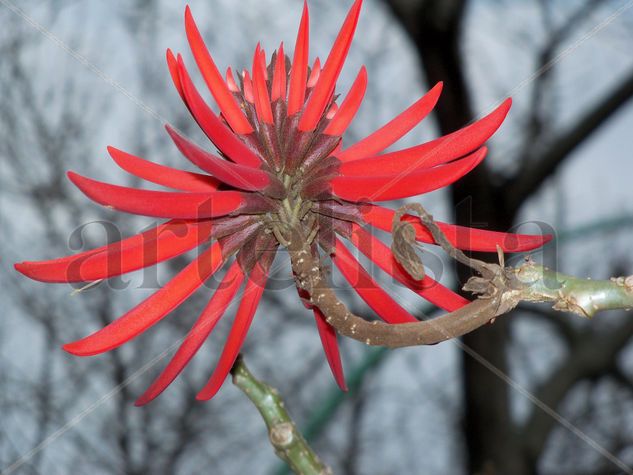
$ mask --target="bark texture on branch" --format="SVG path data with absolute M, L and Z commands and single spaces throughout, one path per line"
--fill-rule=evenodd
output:
M 463 290 L 478 294 L 478 298 L 464 307 L 431 320 L 394 325 L 376 321 L 368 321 L 353 313 L 340 301 L 331 287 L 323 270 L 318 254 L 300 228 L 293 229 L 286 240 L 293 270 L 297 279 L 297 285 L 309 294 L 311 303 L 320 308 L 327 320 L 340 334 L 374 346 L 400 347 L 433 344 L 467 334 L 515 308 L 520 301 L 537 302 L 551 302 L 555 309 L 579 314 L 584 317 L 590 317 L 600 310 L 633 308 L 633 276 L 615 278 L 608 281 L 592 281 L 565 275 L 548 269 L 529 260 L 517 267 L 504 267 L 503 254 L 499 254 L 500 264 L 487 263 L 467 256 L 451 244 L 429 214 L 420 205 L 405 205 L 394 215 L 394 245 L 399 251 L 396 255 L 412 260 L 414 272 L 419 272 L 420 261 L 416 259 L 414 246 L 406 237 L 408 228 L 399 220 L 405 212 L 413 210 L 419 214 L 422 222 L 429 230 L 438 244 L 453 258 L 476 271 L 480 275 L 470 278 Z M 410 262 L 402 261 L 404 269 L 411 268 Z

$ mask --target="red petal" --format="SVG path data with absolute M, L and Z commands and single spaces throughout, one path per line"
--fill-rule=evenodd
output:
M 153 382 L 149 388 L 136 400 L 135 405 L 141 406 L 150 402 L 163 392 L 176 378 L 197 352 L 223 315 L 233 299 L 242 283 L 244 275 L 238 263 L 234 262 L 229 269 L 209 302 L 183 341 L 175 354 L 161 373 Z
M 219 183 L 215 178 L 205 175 L 176 169 L 155 163 L 130 154 L 111 146 L 108 146 L 108 152 L 114 160 L 122 169 L 135 176 L 154 183 L 171 188 L 184 191 L 199 192 L 212 192 L 217 190 Z
M 239 93 L 239 88 L 233 76 L 232 70 L 231 67 L 228 67 L 226 73 L 226 80 L 227 86 L 231 92 L 235 93 Z
M 315 60 L 311 69 L 310 75 L 309 75 L 306 87 L 309 88 L 313 88 L 316 84 L 319 78 L 321 72 L 321 68 L 320 59 L 317 57 Z
M 253 167 L 258 167 L 262 164 L 260 157 L 235 135 L 213 111 L 209 107 L 204 101 L 195 87 L 186 69 L 182 57 L 178 56 L 179 73 L 187 103 L 194 117 L 202 129 L 209 138 L 218 148 L 221 152 L 236 163 Z
M 291 116 L 300 110 L 303 106 L 305 98 L 309 45 L 309 15 L 307 1 L 304 0 L 304 6 L 295 46 L 292 65 L 290 72 L 290 78 L 288 98 L 288 115 Z
M 317 307 L 313 307 L 314 314 L 318 331 L 327 360 L 336 382 L 343 392 L 348 390 L 345 381 L 344 373 L 337 340 L 337 335 L 335 329 L 326 321 L 325 317 Z
M 16 270 L 34 280 L 53 283 L 88 282 L 112 277 L 150 266 L 177 256 L 196 247 L 209 238 L 212 230 L 211 221 L 192 222 L 170 221 L 157 227 L 114 243 L 74 255 L 46 261 L 24 262 L 15 265 Z
M 179 77 L 177 61 L 172 52 L 171 49 L 168 48 L 166 52 L 166 58 L 170 75 L 175 86 L 182 100 L 186 103 L 186 102 L 181 82 Z
M 64 345 L 63 348 L 70 353 L 80 356 L 91 356 L 111 350 L 120 346 L 155 324 L 177 307 L 203 284 L 221 265 L 223 259 L 219 244 L 216 243 L 188 265 L 166 284 L 156 292 L 122 316 L 102 329 L 80 340 Z
M 249 191 L 265 191 L 273 185 L 273 179 L 269 174 L 262 170 L 255 168 L 233 163 L 213 155 L 207 152 L 188 140 L 168 125 L 166 125 L 166 130 L 182 154 L 198 167 L 212 175 L 222 182 L 237 188 Z M 280 190 L 282 184 L 277 184 Z
M 197 399 L 202 400 L 207 400 L 212 398 L 220 388 L 234 363 L 245 339 L 263 292 L 267 278 L 268 266 L 263 270 L 261 263 L 257 263 L 247 281 L 241 301 L 232 327 L 217 365 L 212 375 L 206 385 L 197 395 Z
M 326 119 L 330 120 L 334 117 L 337 112 L 339 108 L 337 103 L 335 102 L 333 102 L 329 108 L 326 114 Z
M 437 102 L 439 98 L 442 88 L 442 83 L 440 82 L 433 87 L 428 93 L 407 109 L 382 127 L 363 139 L 338 154 L 337 158 L 342 161 L 346 161 L 369 157 L 380 152 L 394 143 L 408 132 L 425 118 L 431 111 Z
M 459 160 L 443 165 L 429 169 L 424 169 L 413 173 L 378 176 L 338 176 L 331 179 L 330 183 L 332 190 L 337 197 L 351 201 L 382 201 L 391 200 L 414 196 L 433 191 L 451 184 L 469 172 L 484 159 L 487 149 L 483 147 L 478 151 Z
M 362 3 L 362 0 L 356 0 L 350 10 L 336 39 L 317 82 L 309 98 L 299 123 L 299 129 L 303 131 L 310 131 L 314 130 L 320 120 L 334 90 L 339 75 L 341 71 L 351 43 L 358 20 Z
M 332 260 L 345 278 L 358 294 L 381 319 L 388 323 L 393 324 L 413 322 L 419 321 L 403 308 L 382 289 L 371 277 L 343 244 L 337 239 L 334 246 L 335 252 L 332 256 Z
M 479 229 L 459 226 L 438 222 L 436 223 L 455 247 L 466 250 L 486 252 L 496 252 L 496 245 L 500 246 L 504 252 L 522 252 L 531 250 L 541 247 L 552 239 L 552 235 L 534 235 L 516 234 L 490 231 Z M 377 228 L 391 233 L 394 211 L 375 205 L 366 205 L 362 208 L 363 220 Z M 411 222 L 414 227 L 417 241 L 436 244 L 430 232 L 420 222 L 419 218 L 409 215 L 405 215 L 404 220 Z
M 254 93 L 254 89 L 253 84 L 248 71 L 244 70 L 242 73 L 243 78 L 244 90 L 244 96 L 247 101 L 251 103 L 255 103 Z
M 287 77 L 285 55 L 283 46 L 283 42 L 282 42 L 277 52 L 275 67 L 273 74 L 273 77 L 271 99 L 273 102 L 277 100 L 286 100 L 286 81 Z
M 248 134 L 252 132 L 252 128 L 223 79 L 214 62 L 193 19 L 189 6 L 187 6 L 185 12 L 185 24 L 187 37 L 194 57 L 209 89 L 221 110 L 223 115 L 233 130 L 239 134 Z
M 325 134 L 332 135 L 343 135 L 356 114 L 360 106 L 366 90 L 367 84 L 367 74 L 365 66 L 362 66 L 354 82 L 351 87 L 349 92 L 341 104 L 338 110 L 324 131 Z
M 255 195 L 234 191 L 223 191 L 208 193 L 165 192 L 159 191 L 143 190 L 109 184 L 87 178 L 72 172 L 68 172 L 68 177 L 84 194 L 97 203 L 125 212 L 147 216 L 189 219 L 200 219 L 221 216 L 241 210 L 250 209 L 263 209 L 264 203 Z
M 510 100 L 507 100 L 492 113 L 476 122 L 458 131 L 423 144 L 406 149 L 386 154 L 343 163 L 340 168 L 340 173 L 349 176 L 376 174 L 388 174 L 407 173 L 420 168 L 428 168 L 454 160 L 482 146 L 495 132 L 499 128 L 506 116 L 511 104 Z
M 266 71 L 265 67 L 262 63 L 263 52 L 258 43 L 253 60 L 253 81 L 255 101 L 255 105 L 257 116 L 260 122 L 271 124 L 273 123 L 273 118 L 270 100 L 266 81 L 265 77 Z
M 260 66 L 263 72 L 263 76 L 265 81 L 268 81 L 268 73 L 266 59 L 265 50 L 261 47 L 261 52 L 259 56 Z
M 427 276 L 421 281 L 416 281 L 400 269 L 393 256 L 390 249 L 381 241 L 373 236 L 364 229 L 356 224 L 353 224 L 353 231 L 348 239 L 364 254 L 376 264 L 384 271 L 425 299 L 443 309 L 449 312 L 456 310 L 469 302 L 469 301 Z

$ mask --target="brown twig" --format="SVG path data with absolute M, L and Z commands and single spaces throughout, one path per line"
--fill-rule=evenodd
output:
M 451 244 L 429 214 L 419 205 L 408 205 L 397 212 L 398 221 L 407 209 L 416 211 L 439 245 L 453 258 L 477 271 L 480 275 L 469 280 L 463 288 L 478 295 L 477 299 L 460 309 L 431 320 L 395 325 L 391 325 L 376 321 L 368 321 L 352 313 L 338 298 L 324 275 L 318 255 L 310 247 L 300 228 L 293 229 L 286 240 L 293 270 L 297 278 L 297 284 L 309 293 L 311 303 L 321 309 L 327 320 L 340 334 L 371 345 L 398 347 L 433 344 L 463 335 L 476 329 L 513 309 L 520 301 L 543 302 L 552 302 L 555 309 L 576 313 L 588 318 L 600 310 L 620 308 L 633 308 L 633 276 L 605 281 L 590 281 L 560 274 L 529 261 L 516 268 L 504 267 L 503 256 L 500 251 L 500 264 L 493 264 L 470 258 Z M 408 232 L 408 228 L 396 222 L 394 228 L 394 238 L 400 256 L 410 256 L 416 250 L 406 249 L 407 241 L 411 247 L 410 240 L 399 233 Z M 422 263 L 405 262 L 405 268 L 415 268 Z

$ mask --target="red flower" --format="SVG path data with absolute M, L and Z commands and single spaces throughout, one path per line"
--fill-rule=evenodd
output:
M 283 238 L 277 230 L 280 225 L 313 227 L 314 246 L 325 252 L 368 305 L 386 322 L 395 324 L 417 320 L 380 288 L 338 238 L 343 236 L 383 270 L 421 296 L 449 312 L 468 302 L 428 277 L 418 283 L 395 263 L 389 248 L 365 229 L 366 224 L 390 232 L 393 211 L 371 203 L 409 197 L 448 186 L 478 165 L 487 153 L 483 143 L 499 128 L 511 105 L 509 99 L 486 117 L 454 133 L 414 147 L 381 154 L 428 115 L 439 98 L 442 85 L 438 84 L 409 108 L 369 136 L 351 146 L 343 147 L 340 140 L 359 108 L 367 85 L 366 69 L 362 66 L 346 97 L 339 103 L 334 90 L 355 30 L 362 0 L 355 1 L 322 68 L 318 59 L 308 68 L 308 8 L 304 6 L 292 63 L 280 45 L 267 66 L 264 50 L 256 46 L 251 73 L 243 71 L 237 84 L 229 67 L 224 80 L 204 44 L 188 7 L 185 13 L 186 32 L 196 63 L 222 114 L 214 114 L 196 89 L 182 60 L 167 50 L 167 62 L 176 89 L 196 121 L 217 148 L 221 156 L 203 150 L 167 125 L 167 131 L 181 152 L 205 173 L 187 172 L 156 164 L 111 147 L 107 150 L 118 165 L 133 175 L 177 191 L 148 191 L 103 183 L 69 171 L 69 179 L 93 201 L 125 212 L 171 219 L 154 229 L 113 244 L 76 255 L 48 261 L 19 263 L 15 268 L 32 279 L 48 282 L 94 281 L 137 270 L 174 257 L 202 245 L 208 247 L 165 286 L 106 327 L 78 341 L 65 345 L 64 349 L 76 355 L 95 355 L 118 347 L 158 322 L 199 288 L 211 275 L 232 260 L 221 283 L 174 357 L 136 404 L 146 404 L 162 392 L 176 377 L 208 337 L 245 280 L 245 287 L 235 320 L 215 371 L 198 397 L 207 400 L 219 390 L 239 352 L 263 292 L 271 262 Z M 469 250 L 494 251 L 499 244 L 506 251 L 532 250 L 550 239 L 546 236 L 512 235 L 441 224 L 443 230 L 456 246 Z M 335 332 L 315 306 L 314 314 L 325 352 L 338 385 L 345 386 Z M 434 243 L 430 233 L 417 221 L 413 221 L 419 242 Z

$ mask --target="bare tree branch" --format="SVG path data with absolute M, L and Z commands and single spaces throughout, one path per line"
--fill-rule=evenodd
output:
M 584 379 L 589 379 L 604 373 L 605 368 L 615 367 L 617 357 L 633 336 L 633 320 L 626 318 L 623 323 L 612 330 L 597 334 L 593 332 L 586 332 L 579 334 L 564 362 L 550 374 L 549 378 L 541 384 L 535 393 L 536 397 L 551 408 L 557 408 L 575 384 Z M 538 410 L 534 410 L 521 431 L 524 435 L 523 442 L 525 455 L 530 466 L 535 467 L 538 459 L 542 453 L 550 433 L 557 423 L 550 415 Z
M 606 0 L 590 0 L 582 4 L 559 26 L 554 28 L 552 20 L 551 2 L 544 0 L 538 0 L 538 4 L 541 12 L 542 22 L 547 32 L 547 39 L 537 53 L 537 63 L 535 70 L 540 72 L 534 80 L 531 91 L 529 115 L 526 121 L 525 134 L 522 143 L 519 175 L 528 166 L 531 159 L 538 155 L 540 151 L 534 144 L 542 143 L 543 139 L 547 137 L 551 119 L 554 115 L 556 110 L 551 101 L 552 78 L 553 66 L 552 61 L 556 52 L 575 30 L 580 22 L 598 7 L 604 4 Z
M 505 191 L 508 209 L 515 213 L 527 198 L 533 194 L 544 182 L 548 177 L 555 173 L 558 168 L 568 156 L 594 132 L 619 110 L 633 95 L 633 71 L 630 71 L 624 80 L 602 100 L 579 119 L 566 132 L 552 140 L 552 146 L 537 160 L 528 165 L 524 171 L 499 187 Z

